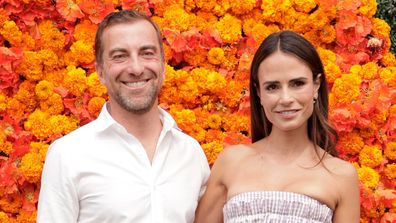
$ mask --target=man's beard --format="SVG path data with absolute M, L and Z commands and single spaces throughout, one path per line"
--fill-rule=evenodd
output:
M 114 99 L 121 107 L 130 112 L 134 114 L 143 114 L 148 112 L 153 106 L 158 96 L 159 91 L 158 86 L 153 86 L 153 87 L 147 95 L 142 99 L 136 100 L 131 97 L 128 95 L 123 95 L 122 92 L 117 92 Z

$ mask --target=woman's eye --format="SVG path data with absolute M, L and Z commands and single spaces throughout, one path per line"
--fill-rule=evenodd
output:
M 292 84 L 293 86 L 298 87 L 305 85 L 305 82 L 303 81 L 294 81 Z
M 266 91 L 272 91 L 277 89 L 277 85 L 273 84 L 269 84 L 271 85 L 268 85 L 265 87 Z

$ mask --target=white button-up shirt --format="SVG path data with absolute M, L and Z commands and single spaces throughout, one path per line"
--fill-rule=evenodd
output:
M 141 143 L 122 126 L 112 118 L 104 106 L 98 118 L 52 143 L 47 154 L 42 176 L 41 187 L 38 205 L 38 223 L 188 223 L 193 222 L 195 211 L 199 198 L 203 193 L 210 170 L 205 156 L 198 142 L 178 129 L 172 117 L 160 108 L 160 112 L 163 126 L 152 163 L 151 164 Z

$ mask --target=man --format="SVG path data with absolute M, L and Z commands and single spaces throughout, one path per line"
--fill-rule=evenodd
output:
M 209 168 L 203 152 L 197 141 L 178 130 L 175 122 L 168 113 L 158 107 L 157 97 L 163 83 L 164 75 L 164 54 L 161 34 L 157 26 L 146 16 L 133 11 L 122 11 L 109 14 L 98 27 L 95 43 L 97 71 L 103 84 L 108 88 L 109 100 L 96 120 L 55 141 L 49 149 L 44 166 L 38 209 L 38 223 L 74 223 L 72 222 L 97 223 L 189 223 L 193 221 L 198 200 L 202 193 L 209 174 Z

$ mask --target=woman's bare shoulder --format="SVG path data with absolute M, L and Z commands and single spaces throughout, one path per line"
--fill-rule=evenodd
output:
M 351 163 L 340 158 L 331 156 L 330 155 L 326 155 L 325 159 L 323 160 L 325 165 L 336 178 L 338 176 L 341 177 L 351 178 L 350 177 L 356 178 L 357 176 L 357 171 L 354 165 Z

